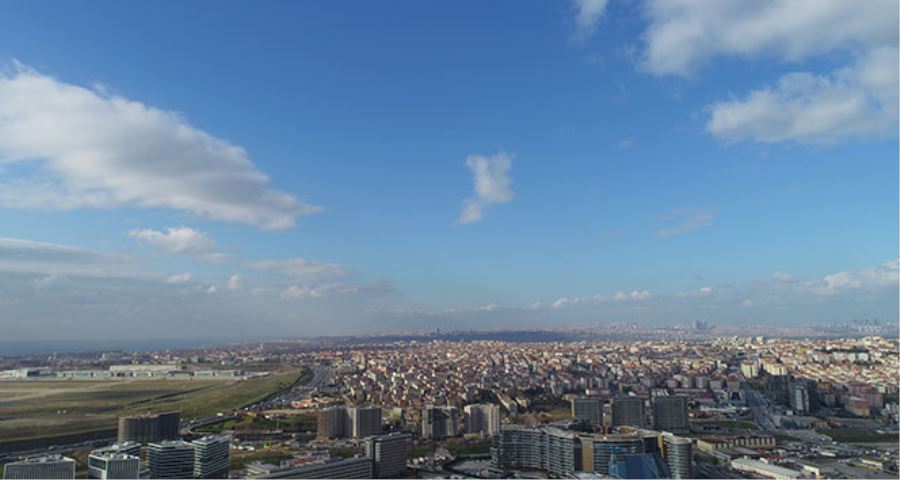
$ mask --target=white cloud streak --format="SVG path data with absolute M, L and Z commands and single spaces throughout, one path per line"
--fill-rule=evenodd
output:
M 515 197 L 511 187 L 511 180 L 509 176 L 512 160 L 510 156 L 503 152 L 493 156 L 473 155 L 466 158 L 465 164 L 473 174 L 474 188 L 474 196 L 464 200 L 462 210 L 457 222 L 464 224 L 479 222 L 484 218 L 486 208 L 491 205 L 510 202 Z
M 282 260 L 268 260 L 252 261 L 246 262 L 246 266 L 253 269 L 270 272 L 290 277 L 307 281 L 319 281 L 350 276 L 354 271 L 340 264 L 314 261 L 301 258 L 293 258 Z
M 725 141 L 828 143 L 896 135 L 900 84 L 897 19 L 900 6 L 895 0 L 873 0 L 862 2 L 847 2 L 843 0 L 752 0 L 717 2 L 699 2 L 687 0 L 649 0 L 644 12 L 650 23 L 644 35 L 645 48 L 640 67 L 655 75 L 693 76 L 705 65 L 717 57 L 734 56 L 749 59 L 773 59 L 790 64 L 821 57 L 840 58 L 841 54 L 855 58 L 848 66 L 823 74 L 800 71 L 782 76 L 775 85 L 753 90 L 742 98 L 721 101 L 711 105 L 706 131 Z
M 18 64 L 13 74 L 0 74 L 0 163 L 27 163 L 39 167 L 28 169 L 16 178 L 0 183 L 0 204 L 13 208 L 57 209 L 133 207 L 174 209 L 198 217 L 249 224 L 265 229 L 284 229 L 295 225 L 295 217 L 320 211 L 319 207 L 302 203 L 291 195 L 271 188 L 268 177 L 257 169 L 242 148 L 191 126 L 178 114 L 158 109 L 139 102 L 59 81 Z
M 571 40 L 578 42 L 582 42 L 586 40 L 596 32 L 598 25 L 606 10 L 609 0 L 573 0 L 572 4 L 575 10 L 575 31 Z
M 697 229 L 710 225 L 715 215 L 710 211 L 702 209 L 688 208 L 675 208 L 667 218 L 677 221 L 677 225 L 656 231 L 656 236 L 661 238 L 684 234 Z
M 130 230 L 129 237 L 141 240 L 168 253 L 202 253 L 207 252 L 215 247 L 215 242 L 206 234 L 200 231 L 187 227 L 181 227 L 169 228 L 165 231 L 159 231 L 150 229 L 138 230 Z
M 192 278 L 192 274 L 188 272 L 184 272 L 186 273 L 172 275 L 166 278 L 166 283 L 173 284 L 181 284 L 189 282 Z

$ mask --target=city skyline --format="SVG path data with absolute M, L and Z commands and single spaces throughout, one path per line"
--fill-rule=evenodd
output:
M 734 2 L 713 7 L 669 0 L 427 4 L 401 1 L 388 10 L 373 4 L 221 4 L 64 4 L 8 3 L 0 7 L 0 254 L 0 304 L 8 336 L 22 341 L 307 336 L 448 329 L 550 328 L 623 322 L 657 325 L 827 324 L 870 318 L 896 323 L 898 307 L 897 105 L 898 101 L 897 2 L 819 2 L 806 10 L 794 2 Z

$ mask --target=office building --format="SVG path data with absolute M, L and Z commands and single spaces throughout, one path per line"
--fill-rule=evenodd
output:
M 659 479 L 670 478 L 670 473 L 668 467 L 658 453 L 643 453 L 637 454 L 612 455 L 608 474 L 612 477 L 622 479 Z
M 141 454 L 142 444 L 135 442 L 119 442 L 108 446 L 96 449 L 91 451 L 91 455 L 120 454 L 126 454 L 135 456 L 140 458 Z
M 119 417 L 118 430 L 118 442 L 124 442 L 130 441 L 140 443 L 147 443 L 178 439 L 180 427 L 180 412 L 166 412 L 165 413 L 147 414 L 123 417 Z
M 193 476 L 196 478 L 228 478 L 229 467 L 230 463 L 230 437 L 223 435 L 212 435 L 205 436 L 192 442 L 194 457 Z
M 271 479 L 285 478 L 294 479 L 369 479 L 373 478 L 372 460 L 365 457 L 355 457 L 346 459 L 336 459 L 309 463 L 292 467 L 283 467 L 261 464 L 254 465 L 252 478 Z
M 693 446 L 692 440 L 688 438 L 679 437 L 672 435 L 663 435 L 663 444 L 666 463 L 668 464 L 671 476 L 675 479 L 684 479 L 693 478 L 692 460 Z
M 361 438 L 382 434 L 382 409 L 379 407 L 356 407 L 349 409 L 349 417 L 351 421 L 351 435 L 357 438 Z
M 423 408 L 421 415 L 421 434 L 423 438 L 430 439 L 440 439 L 457 435 L 459 431 L 458 408 L 450 406 L 440 406 L 428 405 Z
M 636 433 L 631 434 L 583 435 L 579 437 L 581 450 L 579 469 L 581 471 L 598 473 L 604 475 L 610 475 L 610 466 L 614 455 L 620 455 L 644 453 L 644 439 Z
M 394 433 L 394 434 L 377 436 L 366 439 L 366 457 L 372 460 L 373 464 L 373 474 L 375 478 L 395 478 L 399 477 L 401 473 L 405 471 L 407 465 L 408 447 L 411 439 L 409 435 L 405 434 Z
M 148 462 L 150 473 L 152 478 L 192 478 L 194 474 L 194 452 L 191 444 L 180 440 L 174 441 L 163 441 L 149 444 L 147 449 L 148 451 Z
M 347 437 L 351 432 L 351 426 L 349 416 L 346 407 L 331 407 L 322 409 L 317 412 L 317 436 L 324 438 L 330 438 L 330 439 Z
M 593 426 L 602 426 L 602 415 L 603 399 L 595 397 L 582 397 L 580 398 L 575 398 L 571 400 L 571 415 L 573 419 L 588 421 Z
M 612 426 L 628 426 L 640 428 L 645 427 L 644 399 L 640 397 L 630 396 L 617 396 L 612 401 Z
M 20 461 L 6 463 L 4 467 L 4 479 L 74 479 L 75 475 L 76 462 L 70 458 L 54 454 L 28 458 Z
M 140 471 L 140 457 L 126 453 L 118 453 L 104 449 L 92 451 L 88 458 L 88 478 L 97 479 L 138 479 Z
M 678 433 L 686 433 L 690 431 L 690 426 L 688 418 L 687 398 L 680 396 L 660 396 L 653 399 L 653 418 L 654 428 L 657 430 Z
M 500 430 L 500 411 L 499 406 L 491 404 L 473 404 L 464 407 L 464 432 L 468 434 L 480 434 L 484 436 L 495 436 Z

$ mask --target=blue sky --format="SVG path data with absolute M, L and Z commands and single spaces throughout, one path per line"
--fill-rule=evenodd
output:
M 15 334 L 34 339 L 87 335 L 85 327 L 101 326 L 111 338 L 157 335 L 147 324 L 187 326 L 186 335 L 204 335 L 210 327 L 236 336 L 263 329 L 275 336 L 411 329 L 564 325 L 611 321 L 682 324 L 696 318 L 716 323 L 819 323 L 870 317 L 896 321 L 898 236 L 897 25 L 896 2 L 815 2 L 811 11 L 791 2 L 733 2 L 706 8 L 674 0 L 587 0 L 572 2 L 172 2 L 6 2 L 0 11 L 0 226 L 0 303 Z

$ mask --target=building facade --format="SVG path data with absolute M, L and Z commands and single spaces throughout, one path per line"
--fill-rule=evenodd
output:
M 4 467 L 4 479 L 74 479 L 75 475 L 76 462 L 71 458 L 60 455 L 45 455 L 26 459 L 19 461 L 6 463 Z
M 468 434 L 480 434 L 488 436 L 493 436 L 500 432 L 500 411 L 499 406 L 491 404 L 473 404 L 464 407 L 464 432 Z
M 194 475 L 194 453 L 192 444 L 179 440 L 174 441 L 165 441 L 148 444 L 148 462 L 151 478 L 192 478 Z
M 580 398 L 575 398 L 571 400 L 571 415 L 573 419 L 580 420 L 586 420 L 593 426 L 602 426 L 602 417 L 603 399 L 595 397 L 582 397 Z
M 366 457 L 372 460 L 373 464 L 373 476 L 376 478 L 397 478 L 407 467 L 408 448 L 411 438 L 409 434 L 393 434 L 371 437 L 366 440 Z
M 617 396 L 612 401 L 612 426 L 628 426 L 642 428 L 646 426 L 644 406 L 644 402 L 643 398 L 632 396 Z
M 660 396 L 653 399 L 653 426 L 656 430 L 665 431 L 676 433 L 684 433 L 690 431 L 690 427 L 688 413 L 687 398 L 680 396 Z
M 88 461 L 88 478 L 99 479 L 138 479 L 140 471 L 140 457 L 128 453 L 102 452 L 93 451 L 89 456 Z
M 178 439 L 180 427 L 180 412 L 175 412 L 159 413 L 120 417 L 118 424 L 118 442 L 126 442 L 147 443 Z
M 357 438 L 361 438 L 382 434 L 382 409 L 379 407 L 356 407 L 349 409 L 348 413 L 351 421 L 351 435 Z
M 230 462 L 230 437 L 223 435 L 213 435 L 209 436 L 205 436 L 192 442 L 194 456 L 193 475 L 196 478 L 228 478 Z

